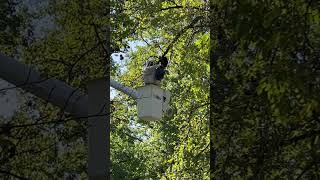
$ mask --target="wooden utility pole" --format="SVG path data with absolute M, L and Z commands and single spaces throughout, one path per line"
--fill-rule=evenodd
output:
M 110 109 L 110 89 L 107 81 L 103 78 L 104 79 L 93 80 L 88 83 L 88 116 L 89 114 L 88 123 L 88 172 L 90 180 L 101 180 L 110 178 L 109 171 L 110 173 Z

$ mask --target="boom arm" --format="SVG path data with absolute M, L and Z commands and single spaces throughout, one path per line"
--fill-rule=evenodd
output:
M 121 84 L 116 81 L 112 80 L 110 80 L 110 86 L 128 95 L 134 99 L 135 99 L 135 100 L 139 98 L 139 96 L 136 90 L 133 89 L 125 86 Z

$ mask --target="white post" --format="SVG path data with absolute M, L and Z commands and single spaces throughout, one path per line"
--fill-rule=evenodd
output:
M 110 179 L 110 123 L 110 109 L 109 105 L 110 99 L 110 89 L 106 78 L 90 81 L 88 84 L 88 110 L 89 114 L 88 123 L 88 145 L 89 149 L 88 166 L 88 172 L 90 180 L 106 180 Z

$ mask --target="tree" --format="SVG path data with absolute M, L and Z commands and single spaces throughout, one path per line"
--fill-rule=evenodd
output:
M 19 44 L 21 46 L 25 40 L 25 37 L 23 32 L 22 31 L 27 25 L 27 19 L 22 15 L 26 12 L 21 2 L 13 0 L 5 0 L 0 2 L 0 7 L 1 11 L 0 12 L 1 17 L 3 17 L 0 22 L 1 27 L 0 32 L 0 44 L 1 44 L 0 48 L 3 53 L 7 53 L 9 55 L 13 55 L 17 54 Z
M 318 138 L 319 134 L 319 98 L 316 93 L 319 88 L 318 74 L 319 42 L 319 4 L 315 1 L 211 1 L 211 17 L 212 21 L 211 30 L 211 42 L 212 92 L 212 103 L 211 131 L 213 155 L 210 161 L 215 165 L 212 170 L 212 177 L 230 178 L 287 179 L 296 179 L 300 178 L 311 179 L 319 178 L 318 168 L 319 152 L 316 150 L 319 146 Z
M 209 29 L 207 15 L 209 11 L 206 3 L 202 1 L 187 1 L 176 3 L 173 1 L 156 1 L 150 2 L 138 1 L 127 1 L 125 5 L 126 11 L 134 22 L 139 22 L 134 35 L 130 39 L 144 44 L 144 46 L 137 47 L 137 50 L 129 54 L 130 60 L 127 61 L 127 69 L 120 78 L 122 82 L 126 82 L 127 85 L 137 87 L 142 85 L 141 75 L 143 64 L 148 58 L 152 57 L 167 56 L 169 60 L 169 75 L 165 78 L 163 86 L 173 93 L 171 104 L 176 110 L 175 114 L 173 119 L 164 118 L 161 122 L 140 122 L 131 124 L 130 117 L 135 117 L 135 112 L 130 107 L 126 112 L 125 108 L 129 104 L 124 102 L 124 107 L 115 112 L 113 119 L 116 121 L 123 120 L 116 124 L 124 129 L 121 130 L 126 133 L 130 133 L 131 146 L 127 146 L 120 148 L 114 148 L 115 154 L 119 156 L 123 153 L 123 149 L 137 149 L 130 153 L 121 160 L 117 162 L 121 164 L 121 170 L 127 172 L 122 178 L 160 179 L 176 179 L 180 178 L 193 179 L 209 179 L 209 161 L 208 156 L 209 148 L 208 113 L 209 67 L 208 55 L 209 51 Z M 127 101 L 127 97 L 121 97 L 125 99 L 120 101 Z M 131 169 L 135 167 L 140 167 L 137 169 Z M 136 158 L 140 160 L 137 163 Z M 132 160 L 129 159 L 131 154 Z
M 319 98 L 317 94 L 319 87 L 319 3 L 312 0 L 285 1 L 281 0 L 254 1 L 250 0 L 234 1 L 188 1 L 184 0 L 150 1 L 112 1 L 111 21 L 106 14 L 106 1 L 59 1 L 50 1 L 41 8 L 40 18 L 47 17 L 52 21 L 53 26 L 40 36 L 30 36 L 24 42 L 20 31 L 2 31 L 1 46 L 8 54 L 14 55 L 20 50 L 24 60 L 42 72 L 47 78 L 54 77 L 63 80 L 84 91 L 86 82 L 91 79 L 105 75 L 108 57 L 112 53 L 118 53 L 119 61 L 125 61 L 125 69 L 120 69 L 115 61 L 112 62 L 111 75 L 127 85 L 137 87 L 142 85 L 141 74 L 143 63 L 149 58 L 168 57 L 170 64 L 168 68 L 169 72 L 163 83 L 163 87 L 171 91 L 173 95 L 171 103 L 175 110 L 173 118 L 165 118 L 158 122 L 141 122 L 136 118 L 135 103 L 126 96 L 120 94 L 113 99 L 112 104 L 111 145 L 112 179 L 207 179 L 211 178 L 232 179 L 319 179 Z M 0 139 L 2 146 L 0 160 L 1 173 L 4 178 L 46 178 L 76 177 L 86 178 L 86 121 L 76 121 L 67 114 L 35 98 L 32 103 L 39 112 L 40 117 L 30 119 L 23 111 L 15 116 L 10 124 L 4 124 L 1 128 Z M 3 27 L 15 29 L 25 25 L 17 23 L 28 16 L 16 16 L 9 11 L 1 11 L 1 15 L 11 13 L 3 22 Z M 106 47 L 107 39 L 106 28 L 111 24 L 112 29 L 111 48 Z M 145 44 L 130 52 L 128 46 L 133 43 Z M 3 9 L 13 9 L 4 2 Z M 211 168 L 209 175 L 209 160 Z

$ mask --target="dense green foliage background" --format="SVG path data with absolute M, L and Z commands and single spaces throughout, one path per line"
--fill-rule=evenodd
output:
M 308 1 L 300 0 L 292 1 L 272 0 L 260 1 L 245 0 L 241 1 L 211 1 L 211 59 L 212 85 L 211 136 L 212 140 L 211 154 L 212 176 L 217 177 L 240 179 L 244 178 L 267 179 L 319 179 L 319 172 L 318 168 L 319 160 L 319 85 L 320 79 L 319 58 L 320 46 L 319 1 Z
M 298 0 L 294 1 L 278 0 L 243 0 L 239 1 L 225 0 L 216 1 L 192 0 L 111 1 L 110 18 L 106 9 L 108 1 L 94 0 L 52 0 L 37 2 L 31 8 L 27 1 L 3 0 L 0 3 L 0 48 L 2 52 L 20 59 L 42 72 L 44 76 L 58 78 L 86 92 L 86 81 L 105 75 L 109 56 L 112 52 L 111 77 L 131 87 L 138 87 L 142 85 L 141 73 L 143 64 L 148 58 L 158 56 L 167 56 L 170 62 L 167 75 L 162 86 L 172 92 L 171 106 L 175 109 L 174 118 L 164 118 L 158 122 L 142 122 L 137 119 L 134 101 L 129 99 L 126 95 L 117 94 L 111 102 L 111 179 L 211 179 L 260 179 L 320 179 L 318 167 L 320 157 L 319 144 L 320 124 L 319 112 L 320 56 L 320 3 L 315 0 Z M 75 120 L 67 114 L 51 105 L 24 92 L 27 101 L 10 121 L 1 119 L 0 138 L 0 179 L 62 179 L 87 179 L 86 164 L 87 122 L 82 120 Z M 39 117 L 30 117 L 28 113 L 30 109 L 39 112 Z M 106 33 L 109 25 L 111 26 L 111 49 L 107 45 L 110 34 Z

